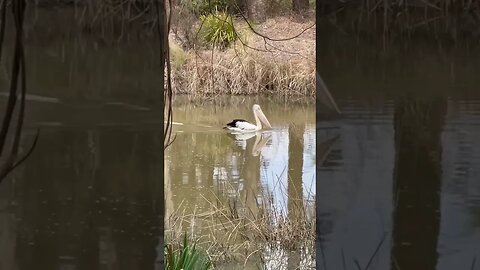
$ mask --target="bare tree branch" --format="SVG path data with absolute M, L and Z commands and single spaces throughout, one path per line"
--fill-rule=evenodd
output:
M 294 39 L 300 36 L 307 31 L 312 28 L 317 24 L 315 23 L 314 23 L 301 31 L 297 34 L 291 37 L 286 38 L 282 38 L 278 39 L 269 37 L 256 31 L 247 19 L 243 14 L 240 14 L 243 19 L 247 24 L 250 30 L 257 35 L 267 40 L 274 41 L 286 41 Z
M 17 92 L 19 81 L 21 86 L 20 101 L 20 105 L 16 121 L 16 127 L 14 131 L 12 147 L 8 155 L 6 155 L 4 163 L 0 165 L 0 182 L 14 169 L 22 163 L 32 152 L 35 147 L 38 140 L 39 132 L 38 130 L 33 143 L 25 156 L 18 161 L 15 160 L 17 156 L 21 138 L 25 111 L 26 81 L 26 68 L 23 41 L 23 29 L 24 17 L 26 5 L 25 0 L 12 1 L 12 11 L 16 33 L 14 52 L 12 72 L 10 84 L 9 98 L 7 103 L 0 133 L 0 158 L 2 157 L 7 139 L 9 129 L 12 121 L 17 100 Z M 1 19 L 0 44 L 0 48 L 3 44 L 4 33 L 3 28 L 5 25 L 5 16 L 6 0 L 2 4 Z
M 17 167 L 23 163 L 33 152 L 33 151 L 37 144 L 40 132 L 40 129 L 37 129 L 36 134 L 32 143 L 32 144 L 26 154 L 21 158 L 6 171 L 5 170 L 5 175 L 1 176 L 0 175 L 0 179 L 4 179 L 2 178 L 5 177 Z
M 164 114 L 166 111 L 166 122 L 164 122 L 164 150 L 173 143 L 172 134 L 173 108 L 172 109 L 173 94 L 171 78 L 171 70 L 169 48 L 169 34 L 172 14 L 172 4 L 171 0 L 167 0 L 169 5 L 169 13 L 166 17 L 166 1 L 162 1 L 162 7 L 160 7 L 158 1 L 155 1 L 156 6 L 157 18 L 157 33 L 160 39 L 161 48 L 161 52 L 163 53 L 161 61 L 162 61 L 161 67 L 162 71 L 166 72 L 164 79 L 166 76 L 166 81 L 161 87 L 165 87 L 164 92 Z

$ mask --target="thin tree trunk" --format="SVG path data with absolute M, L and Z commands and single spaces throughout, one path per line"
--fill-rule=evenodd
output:
M 309 0 L 293 0 L 292 3 L 292 10 L 296 13 L 304 13 L 308 11 L 309 7 Z
M 265 22 L 266 18 L 266 5 L 265 0 L 247 0 L 247 10 L 248 18 L 253 21 L 257 23 Z

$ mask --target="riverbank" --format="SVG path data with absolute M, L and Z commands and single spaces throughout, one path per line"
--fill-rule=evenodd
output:
M 172 84 L 174 93 L 196 96 L 208 96 L 224 94 L 235 95 L 255 95 L 259 94 L 279 96 L 296 96 L 315 97 L 315 18 L 310 18 L 299 21 L 288 15 L 269 19 L 265 23 L 254 25 L 249 25 L 241 19 L 234 19 L 234 26 L 239 35 L 239 39 L 225 49 L 185 49 L 175 34 L 171 34 L 170 43 L 172 71 Z

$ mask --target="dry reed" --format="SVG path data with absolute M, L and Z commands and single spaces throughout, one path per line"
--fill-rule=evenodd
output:
M 298 23 L 287 17 L 283 17 L 269 20 L 263 24 L 256 27 L 256 31 L 262 31 L 262 33 L 253 33 L 243 24 L 237 20 L 235 27 L 240 34 L 240 40 L 225 50 L 191 50 L 183 51 L 179 46 L 172 42 L 170 46 L 172 50 L 172 61 L 175 68 L 172 72 L 173 85 L 175 94 L 186 94 L 196 96 L 209 96 L 222 94 L 237 95 L 250 95 L 263 94 L 279 96 L 300 96 L 315 97 L 315 28 L 307 28 L 312 21 L 305 23 Z M 305 32 L 300 35 L 296 36 L 303 28 Z
M 180 205 L 166 220 L 165 238 L 175 246 L 180 246 L 184 232 L 189 232 L 191 238 L 195 239 L 207 252 L 211 260 L 216 264 L 232 262 L 245 264 L 252 261 L 261 261 L 266 265 L 271 260 L 276 261 L 285 259 L 285 255 L 291 252 L 301 253 L 304 258 L 304 266 L 315 266 L 314 254 L 315 228 L 315 209 L 314 202 L 305 203 L 303 199 L 296 200 L 288 197 L 289 202 L 284 202 L 283 206 L 272 203 L 272 195 L 265 191 L 258 194 L 248 194 L 258 199 L 255 206 L 248 205 L 245 198 L 241 199 L 237 196 L 227 198 L 226 194 L 229 187 L 224 187 L 223 192 L 218 192 L 213 201 L 203 197 L 210 207 L 200 212 L 196 209 L 187 211 L 187 206 Z M 286 192 L 279 184 L 279 187 L 286 196 Z M 288 203 L 288 213 L 285 211 Z M 272 256 L 275 252 L 278 256 Z

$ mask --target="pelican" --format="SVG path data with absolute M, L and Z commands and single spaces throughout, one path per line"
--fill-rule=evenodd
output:
M 224 128 L 227 129 L 238 132 L 251 132 L 258 131 L 262 129 L 262 122 L 267 128 L 272 128 L 272 127 L 262 110 L 258 104 L 254 104 L 252 110 L 253 108 L 254 118 L 255 116 L 256 125 L 250 123 L 245 120 L 241 119 L 235 119 L 226 125 Z

